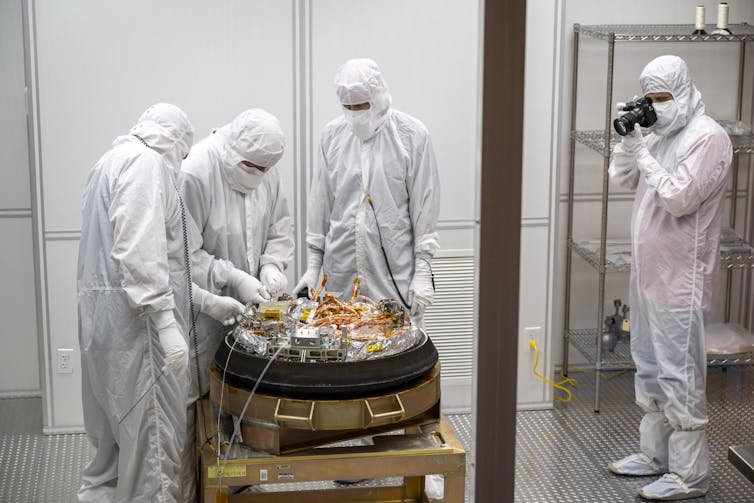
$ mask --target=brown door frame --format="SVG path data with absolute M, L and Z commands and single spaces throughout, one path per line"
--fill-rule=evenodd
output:
M 477 389 L 475 465 L 475 501 L 482 503 L 501 503 L 514 501 L 515 465 L 515 439 L 518 318 L 522 159 L 526 0 L 486 0 L 484 8 L 484 33 L 480 237 L 479 268 L 479 311 L 477 357 Z

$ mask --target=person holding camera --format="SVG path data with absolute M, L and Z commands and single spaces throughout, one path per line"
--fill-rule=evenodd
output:
M 641 488 L 639 495 L 649 500 L 677 500 L 704 496 L 708 490 L 710 461 L 707 439 L 705 324 L 719 277 L 719 245 L 727 177 L 732 159 L 731 142 L 722 128 L 706 114 L 701 95 L 692 82 L 687 64 L 680 57 L 667 55 L 656 58 L 645 67 L 639 78 L 645 100 L 635 110 L 634 117 L 622 116 L 634 125 L 614 148 L 609 173 L 620 185 L 636 191 L 631 224 L 632 260 L 630 291 L 631 351 L 636 366 L 635 385 L 636 401 L 645 413 L 640 425 L 640 452 L 608 464 L 609 470 L 617 474 L 638 476 L 663 475 L 659 479 Z M 639 125 L 649 126 L 651 135 L 643 136 Z

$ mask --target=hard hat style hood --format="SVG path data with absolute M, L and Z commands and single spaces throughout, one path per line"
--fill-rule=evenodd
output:
M 230 166 L 234 166 L 243 161 L 247 161 L 262 167 L 271 168 L 279 161 L 283 154 L 285 146 L 285 138 L 278 119 L 273 115 L 262 109 L 250 109 L 241 113 L 230 123 L 216 130 L 215 135 L 221 145 L 221 154 L 224 162 Z
M 688 67 L 685 61 L 677 56 L 666 55 L 656 58 L 646 65 L 639 78 L 643 94 L 663 92 L 667 92 L 672 95 L 679 112 L 672 122 L 663 126 L 662 130 L 655 128 L 656 133 L 666 136 L 684 128 L 694 116 L 704 113 L 705 108 L 701 98 L 701 94 L 693 84 Z M 661 117 L 658 113 L 658 122 Z
M 149 107 L 139 118 L 136 125 L 132 127 L 129 133 L 138 136 L 151 148 L 164 156 L 168 165 L 173 172 L 178 172 L 182 160 L 188 153 L 193 143 L 194 130 L 186 114 L 181 109 L 174 105 L 166 103 L 158 103 Z
M 285 138 L 277 118 L 265 110 L 259 109 L 250 109 L 241 113 L 230 123 L 217 129 L 212 136 L 214 142 L 219 152 L 222 167 L 232 188 L 240 192 L 249 193 L 253 191 L 263 182 L 264 172 L 252 167 L 242 165 L 243 160 L 262 168 L 273 168 L 283 155 L 285 146 Z
M 383 78 L 377 63 L 370 59 L 349 59 L 337 70 L 334 81 L 337 95 L 342 105 L 356 105 L 364 103 L 370 103 L 369 110 L 349 113 L 345 112 L 346 120 L 351 124 L 355 134 L 363 140 L 367 140 L 373 136 L 386 120 L 392 101 L 387 85 Z M 365 121 L 358 118 L 357 114 L 365 115 L 369 118 Z M 358 127 L 358 122 L 361 122 L 363 127 Z

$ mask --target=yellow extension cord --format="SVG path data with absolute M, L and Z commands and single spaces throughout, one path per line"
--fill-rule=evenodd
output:
M 563 379 L 556 383 L 544 375 L 537 371 L 539 359 L 539 351 L 536 342 L 530 339 L 529 344 L 535 354 L 535 359 L 532 371 L 534 375 L 549 385 L 556 389 L 563 391 L 568 396 L 565 398 L 555 396 L 554 399 L 564 403 L 569 403 L 572 399 L 572 394 L 570 390 L 563 386 L 567 385 L 578 386 L 578 380 L 564 375 L 562 369 L 560 375 Z M 604 370 L 600 373 L 603 380 L 611 380 L 624 374 L 630 369 L 624 369 L 607 376 Z M 573 370 L 585 373 L 596 373 L 594 371 L 573 366 L 568 366 L 568 370 Z
M 532 371 L 534 375 L 542 380 L 549 385 L 556 389 L 563 391 L 568 396 L 565 398 L 555 396 L 554 399 L 564 403 L 569 403 L 572 399 L 572 394 L 570 390 L 563 385 L 567 384 L 576 385 L 578 384 L 576 379 L 565 377 L 561 375 L 564 379 L 556 383 L 544 375 L 538 372 L 537 370 L 539 359 L 539 352 L 535 341 L 530 339 L 529 344 L 535 354 L 535 359 Z

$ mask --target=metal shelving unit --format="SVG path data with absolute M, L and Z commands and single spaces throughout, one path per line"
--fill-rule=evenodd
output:
M 613 147 L 620 141 L 620 137 L 613 131 L 611 132 L 609 149 L 606 152 L 604 141 L 605 133 L 601 130 L 584 130 L 580 131 L 571 131 L 571 138 L 578 143 L 583 145 L 600 154 L 604 157 L 609 157 Z M 754 153 L 754 135 L 750 134 L 749 135 L 731 136 L 731 140 L 734 154 L 750 154 Z
M 612 130 L 613 89 L 615 48 L 617 43 L 651 42 L 656 43 L 731 43 L 739 45 L 739 61 L 737 107 L 737 120 L 741 120 L 743 96 L 745 58 L 747 42 L 754 42 L 754 26 L 746 24 L 730 24 L 731 35 L 692 35 L 693 25 L 595 25 L 589 26 L 574 24 L 573 70 L 571 95 L 570 156 L 568 196 L 567 243 L 566 259 L 563 370 L 567 373 L 569 347 L 573 346 L 593 365 L 598 377 L 595 383 L 594 410 L 600 411 L 600 371 L 633 368 L 629 342 L 619 342 L 613 352 L 602 353 L 602 329 L 570 329 L 570 295 L 572 262 L 574 254 L 596 269 L 599 276 L 598 285 L 597 325 L 601 327 L 605 314 L 605 277 L 607 273 L 630 271 L 630 244 L 628 240 L 607 240 L 609 178 L 608 171 L 612 147 L 620 139 Z M 607 42 L 607 70 L 604 127 L 600 130 L 578 131 L 576 127 L 579 51 L 579 40 L 582 35 Z M 601 202 L 601 222 L 599 238 L 591 241 L 576 241 L 573 236 L 573 215 L 576 148 L 578 143 L 603 156 Z M 754 255 L 747 245 L 721 252 L 721 264 L 728 277 L 725 303 L 727 319 L 730 312 L 732 270 L 751 270 L 754 266 Z M 731 136 L 735 155 L 732 167 L 732 183 L 734 198 L 738 190 L 738 160 L 740 155 L 754 153 L 754 134 L 743 136 Z M 711 365 L 754 364 L 754 352 L 736 355 L 710 356 L 707 361 Z M 737 205 L 733 204 L 729 215 L 731 228 L 735 226 Z M 706 31 L 710 33 L 716 28 L 709 24 Z M 748 209 L 750 195 L 747 190 L 746 199 Z
M 630 350 L 630 342 L 618 341 L 613 351 L 601 355 L 599 359 L 597 357 L 595 342 L 598 333 L 597 329 L 574 329 L 569 331 L 570 343 L 587 361 L 591 365 L 595 366 L 599 360 L 602 371 L 614 371 L 634 368 Z M 709 355 L 707 361 L 709 366 L 754 365 L 754 354 L 750 352 L 721 355 Z
M 604 272 L 629 272 L 631 263 L 630 244 L 628 240 L 612 240 L 606 240 L 606 255 L 603 266 L 599 254 L 600 240 L 576 242 L 570 239 L 567 244 L 573 251 L 590 265 L 597 270 L 604 269 Z M 754 249 L 749 245 L 743 242 L 734 250 L 721 249 L 720 258 L 720 267 L 726 270 L 754 268 Z

